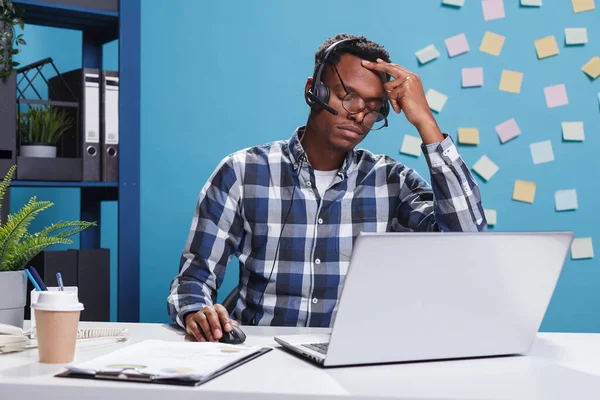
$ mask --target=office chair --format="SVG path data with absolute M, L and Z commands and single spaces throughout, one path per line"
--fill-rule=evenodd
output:
M 238 287 L 235 287 L 226 297 L 223 301 L 222 304 L 230 315 L 232 314 L 235 308 L 237 300 L 238 294 Z

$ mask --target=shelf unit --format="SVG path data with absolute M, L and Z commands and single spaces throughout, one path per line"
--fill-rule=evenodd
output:
M 139 322 L 139 306 L 140 260 L 139 256 L 140 232 L 140 90 L 141 0 L 12 0 L 15 6 L 24 10 L 23 18 L 26 24 L 82 30 L 82 68 L 102 68 L 102 47 L 105 43 L 119 39 L 119 75 L 120 79 L 119 100 L 119 182 L 58 182 L 36 181 L 13 181 L 11 187 L 24 187 L 80 188 L 81 197 L 80 219 L 85 220 L 101 221 L 101 201 L 118 201 L 118 320 L 125 322 Z M 80 238 L 80 248 L 100 248 L 100 227 L 85 229 Z

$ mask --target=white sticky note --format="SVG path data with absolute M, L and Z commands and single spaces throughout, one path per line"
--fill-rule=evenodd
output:
M 570 189 L 568 190 L 557 190 L 555 193 L 555 205 L 556 211 L 574 210 L 578 208 L 577 193 L 575 189 Z
M 568 141 L 585 141 L 584 128 L 584 123 L 581 121 L 574 121 L 572 122 L 563 122 L 562 124 L 563 140 Z
M 491 226 L 496 225 L 497 223 L 497 211 L 492 209 L 484 209 L 484 214 L 488 225 Z
M 542 0 L 521 0 L 521 5 L 524 6 L 531 6 L 538 7 L 542 6 Z
M 565 28 L 565 43 L 568 45 L 575 45 L 584 44 L 588 43 L 588 39 L 587 28 Z
M 530 146 L 531 154 L 533 159 L 533 163 L 536 164 L 544 163 L 554 161 L 554 157 L 551 140 L 547 140 L 542 142 L 532 143 Z
M 473 165 L 472 169 L 482 178 L 486 181 L 489 181 L 492 177 L 500 168 L 486 156 L 484 155 Z
M 400 153 L 414 156 L 419 157 L 422 152 L 421 146 L 422 142 L 421 138 L 409 135 L 405 135 L 403 141 L 400 151 Z
M 431 110 L 438 112 L 441 112 L 448 98 L 447 96 L 433 89 L 429 89 L 426 94 L 426 99 L 429 105 Z
M 465 1 L 466 0 L 442 0 L 442 4 L 450 5 L 452 6 L 461 7 L 464 5 Z
M 571 256 L 573 260 L 580 259 L 588 259 L 594 257 L 593 245 L 591 237 L 585 237 L 583 238 L 575 238 L 572 243 L 571 248 Z
M 425 64 L 431 61 L 432 61 L 440 56 L 440 54 L 435 45 L 432 44 L 422 49 L 417 51 L 415 54 L 421 64 Z

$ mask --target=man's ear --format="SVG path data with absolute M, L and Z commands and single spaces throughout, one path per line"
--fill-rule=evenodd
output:
M 305 101 L 310 105 L 311 103 L 307 96 L 308 91 L 312 85 L 313 79 L 312 77 L 308 77 L 305 85 L 304 94 Z

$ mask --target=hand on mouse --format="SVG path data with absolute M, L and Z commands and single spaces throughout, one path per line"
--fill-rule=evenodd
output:
M 203 342 L 209 341 L 214 342 L 218 341 L 222 336 L 222 330 L 229 333 L 232 329 L 231 324 L 239 326 L 238 322 L 230 319 L 227 311 L 220 303 L 213 306 L 205 306 L 202 310 L 186 315 L 185 320 L 185 324 L 187 333 L 198 341 Z

